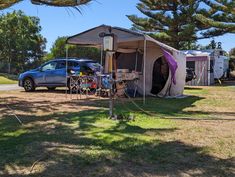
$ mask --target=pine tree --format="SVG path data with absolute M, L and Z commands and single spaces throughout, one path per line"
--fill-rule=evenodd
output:
M 80 11 L 78 7 L 78 6 L 88 4 L 88 3 L 93 0 L 31 0 L 32 3 L 36 5 L 46 5 L 50 6 L 65 7 L 73 7 Z M 20 2 L 24 0 L 0 0 L 0 10 L 3 9 L 8 8 L 15 4 Z
M 230 32 L 235 33 L 235 0 L 140 0 L 140 3 L 137 4 L 137 9 L 146 17 L 139 17 L 135 15 L 128 15 L 128 17 L 133 23 L 133 28 L 140 31 L 147 33 L 158 40 L 167 43 L 173 47 L 179 49 L 183 49 L 188 48 L 199 39 L 209 38 L 222 35 Z

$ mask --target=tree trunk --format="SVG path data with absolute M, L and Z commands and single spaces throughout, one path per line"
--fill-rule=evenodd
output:
M 11 59 L 9 59 L 8 62 L 8 72 L 10 75 L 11 71 Z

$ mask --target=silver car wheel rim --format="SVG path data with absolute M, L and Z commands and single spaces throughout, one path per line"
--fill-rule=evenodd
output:
M 26 80 L 24 85 L 25 85 L 26 90 L 31 90 L 32 86 L 32 85 L 31 81 L 27 80 Z

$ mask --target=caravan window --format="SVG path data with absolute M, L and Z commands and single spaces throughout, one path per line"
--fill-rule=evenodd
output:
M 210 60 L 210 73 L 213 73 L 214 71 L 214 60 Z
M 186 63 L 186 67 L 193 70 L 194 72 L 195 70 L 195 61 L 187 61 Z

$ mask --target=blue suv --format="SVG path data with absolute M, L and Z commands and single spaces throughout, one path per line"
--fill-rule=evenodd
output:
M 66 77 L 66 61 L 67 63 L 67 72 L 69 73 L 70 71 L 77 72 L 81 72 L 85 74 L 86 75 L 95 75 L 96 72 L 100 72 L 102 68 L 100 64 L 95 61 L 88 59 L 80 59 L 74 58 L 72 59 L 55 59 L 48 62 L 35 69 L 20 74 L 19 79 L 19 86 L 24 87 L 24 88 L 26 92 L 30 92 L 34 91 L 36 87 L 46 87 L 50 90 L 55 90 L 57 86 L 58 87 L 64 87 L 68 84 L 68 80 Z

